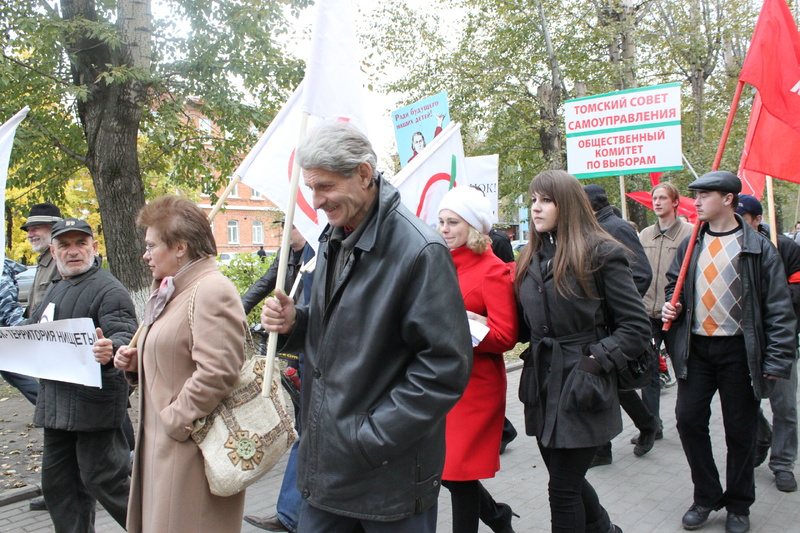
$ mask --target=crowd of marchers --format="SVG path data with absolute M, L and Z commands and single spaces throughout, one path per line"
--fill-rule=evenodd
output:
M 495 215 L 481 190 L 461 185 L 440 194 L 438 228 L 431 228 L 405 208 L 396 189 L 378 171 L 376 154 L 366 137 L 350 124 L 332 123 L 314 130 L 298 147 L 297 158 L 316 208 L 329 219 L 315 250 L 292 225 L 286 282 L 276 290 L 278 262 L 242 297 L 216 267 L 216 245 L 205 214 L 188 199 L 165 195 L 150 202 L 138 213 L 137 224 L 145 230 L 142 256 L 154 278 L 141 325 L 127 290 L 101 264 L 92 228 L 83 220 L 65 217 L 53 203 L 35 204 L 23 228 L 40 258 L 26 312 L 18 305 L 14 263 L 6 260 L 0 292 L 2 326 L 84 317 L 92 319 L 98 339 L 91 349 L 101 368 L 102 388 L 1 372 L 35 407 L 34 424 L 44 428 L 41 500 L 31 501 L 31 508 L 49 511 L 56 532 L 92 532 L 97 501 L 129 532 L 232 532 L 241 530 L 243 520 L 264 530 L 302 532 L 434 532 L 441 486 L 451 494 L 453 533 L 477 533 L 480 521 L 496 532 L 514 532 L 512 506 L 496 501 L 480 481 L 501 474 L 499 456 L 517 432 L 505 418 L 506 374 L 503 353 L 520 343 L 529 343 L 522 356 L 519 397 L 524 406 L 525 428 L 547 467 L 552 532 L 621 533 L 586 476 L 588 469 L 612 463 L 611 440 L 621 432 L 623 408 L 640 431 L 632 440 L 635 456 L 652 453 L 664 430 L 658 409 L 665 356 L 677 381 L 676 425 L 694 486 L 681 525 L 689 531 L 703 527 L 713 511 L 727 510 L 726 532 L 746 533 L 755 496 L 754 468 L 768 459 L 779 491 L 796 491 L 798 311 L 800 307 L 800 246 L 788 237 L 771 244 L 758 199 L 741 193 L 741 180 L 727 171 L 711 171 L 691 183 L 699 231 L 678 217 L 679 190 L 668 182 L 651 190 L 657 222 L 638 233 L 609 202 L 604 190 L 556 169 L 542 172 L 529 183 L 530 238 L 515 262 L 508 238 L 491 228 Z M 296 356 L 290 372 L 299 391 L 296 426 L 301 438 L 292 446 L 274 516 L 244 516 L 244 491 L 225 498 L 210 493 L 202 453 L 191 437 L 197 420 L 210 414 L 233 387 L 245 358 L 246 313 L 265 299 L 260 320 L 266 330 L 280 334 L 280 351 Z M 710 439 L 711 399 L 720 396 L 728 457 L 724 485 L 715 464 Z M 619 389 L 619 374 L 646 352 L 648 382 L 640 391 Z M 139 387 L 139 423 L 134 430 L 128 414 L 130 392 Z M 769 398 L 774 421 L 766 421 L 759 403 Z M 302 268 L 316 257 L 315 269 Z

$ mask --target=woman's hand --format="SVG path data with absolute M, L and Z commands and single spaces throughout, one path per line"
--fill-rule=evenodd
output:
M 274 332 L 281 334 L 289 334 L 294 329 L 296 316 L 296 309 L 293 299 L 284 294 L 280 289 L 275 289 L 275 296 L 266 300 L 262 309 L 261 320 L 261 324 L 267 331 Z
M 468 319 L 475 321 L 483 325 L 488 327 L 488 318 L 486 317 L 470 311 L 466 311 Z
M 114 366 L 119 369 L 128 372 L 138 372 L 138 351 L 137 347 L 123 346 L 118 349 L 114 359 Z

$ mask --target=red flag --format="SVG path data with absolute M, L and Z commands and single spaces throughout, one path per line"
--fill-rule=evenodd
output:
M 755 95 L 739 170 L 739 176 L 742 181 L 742 192 L 761 198 L 765 182 L 765 175 L 784 180 L 800 183 L 800 167 L 796 156 L 800 153 L 800 133 L 772 115 L 762 104 L 760 92 Z
M 693 199 L 682 196 L 680 196 L 680 202 L 677 210 L 679 215 L 684 215 L 688 217 L 690 222 L 694 223 L 697 218 L 697 214 Z M 636 192 L 626 193 L 626 196 L 652 210 L 653 209 L 652 198 L 651 194 L 646 191 L 634 191 Z
M 739 79 L 756 87 L 763 97 L 763 106 L 775 117 L 800 132 L 800 35 L 785 0 L 764 0 L 764 2 Z

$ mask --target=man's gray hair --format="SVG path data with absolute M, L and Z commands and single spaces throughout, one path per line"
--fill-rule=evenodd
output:
M 312 132 L 300 145 L 297 150 L 297 156 L 300 167 L 304 169 L 310 169 L 314 168 L 336 173 L 349 177 L 353 175 L 360 164 L 366 162 L 372 167 L 373 179 L 377 179 L 378 175 L 377 164 L 377 157 L 367 137 L 352 124 L 345 122 L 338 121 L 324 124 Z

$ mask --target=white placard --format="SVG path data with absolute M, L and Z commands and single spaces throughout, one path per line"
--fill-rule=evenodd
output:
M 92 347 L 97 338 L 93 321 L 89 318 L 76 318 L 21 326 L 0 328 L 0 369 L 34 377 L 67 382 L 96 387 L 102 387 L 101 367 L 94 357 Z
M 682 169 L 680 83 L 674 83 L 611 93 L 565 101 L 565 118 L 567 145 L 568 171 L 579 178 L 586 178 L 655 172 Z

